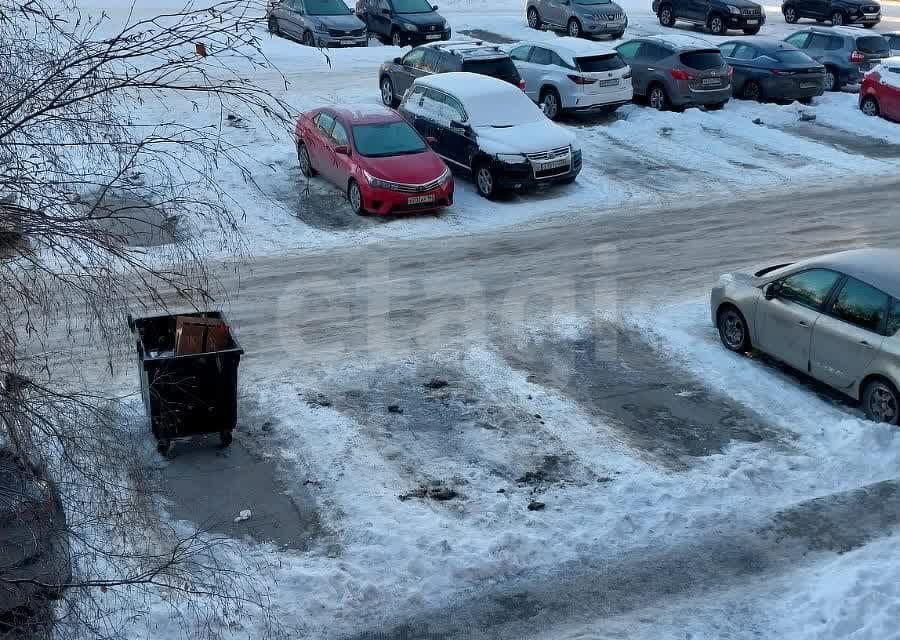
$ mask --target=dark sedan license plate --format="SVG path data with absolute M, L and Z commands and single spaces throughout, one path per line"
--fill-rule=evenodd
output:
M 717 86 L 721 84 L 721 79 L 717 78 L 706 78 L 701 82 L 705 86 Z
M 546 171 L 553 170 L 568 166 L 569 162 L 566 158 L 561 160 L 553 161 L 549 162 L 541 163 L 538 168 L 539 171 Z
M 801 82 L 800 85 L 799 85 L 801 89 L 806 89 L 817 88 L 820 84 L 816 82 Z
M 408 198 L 408 205 L 413 205 L 429 203 L 433 203 L 435 200 L 435 195 L 424 195 L 422 196 L 414 196 Z

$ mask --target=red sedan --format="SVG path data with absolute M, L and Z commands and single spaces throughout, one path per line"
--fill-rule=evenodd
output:
M 900 57 L 886 58 L 874 69 L 865 75 L 860 91 L 860 109 L 867 115 L 876 116 L 880 115 L 891 120 L 900 121 Z
M 453 201 L 454 181 L 450 171 L 438 155 L 433 152 L 423 138 L 396 113 L 383 107 L 329 107 L 312 110 L 301 115 L 297 122 L 295 132 L 299 163 L 303 174 L 308 177 L 320 174 L 345 192 L 354 211 L 359 214 L 374 213 L 381 215 L 432 210 L 451 205 Z

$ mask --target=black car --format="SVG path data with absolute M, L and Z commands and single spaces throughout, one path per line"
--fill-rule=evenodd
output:
M 653 0 L 652 8 L 662 26 L 671 27 L 679 20 L 703 26 L 716 35 L 723 35 L 729 30 L 740 30 L 749 35 L 756 35 L 766 20 L 766 14 L 761 5 L 749 0 Z
M 379 74 L 379 84 L 383 102 L 386 106 L 395 107 L 416 78 L 438 73 L 456 72 L 461 71 L 494 77 L 524 89 L 521 77 L 509 54 L 494 45 L 486 45 L 480 41 L 452 41 L 428 44 L 415 48 L 402 57 L 395 58 L 382 64 Z
M 487 76 L 463 72 L 432 75 L 417 79 L 399 107 L 399 112 L 429 143 L 432 149 L 453 169 L 471 177 L 480 195 L 492 199 L 505 190 L 521 191 L 574 182 L 582 167 L 582 152 L 572 131 L 549 120 L 538 106 L 522 91 L 501 80 Z
M 879 3 L 871 0 L 784 0 L 782 4 L 782 12 L 787 22 L 792 24 L 797 22 L 800 18 L 808 18 L 815 19 L 820 22 L 829 21 L 835 26 L 855 24 L 860 24 L 867 28 L 872 28 L 881 21 L 881 7 Z
M 734 95 L 752 100 L 797 100 L 805 102 L 824 93 L 825 67 L 792 45 L 776 39 L 762 38 L 735 40 L 722 43 L 719 48 L 725 60 L 733 69 L 732 87 Z
M 432 41 L 449 40 L 451 36 L 451 29 L 448 22 L 437 12 L 438 6 L 432 6 L 428 0 L 358 0 L 356 6 L 356 15 L 367 24 L 369 33 L 376 36 L 384 42 L 400 47 L 409 44 L 414 45 Z

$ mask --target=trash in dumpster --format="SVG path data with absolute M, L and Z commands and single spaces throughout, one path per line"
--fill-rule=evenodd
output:
M 240 358 L 244 353 L 221 312 L 188 313 L 134 319 L 129 316 L 129 324 L 136 342 L 143 400 L 160 453 L 168 456 L 174 439 L 218 432 L 222 446 L 230 446 L 237 419 L 237 377 Z

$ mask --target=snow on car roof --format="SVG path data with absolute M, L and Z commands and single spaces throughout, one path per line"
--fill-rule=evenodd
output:
M 875 32 L 860 26 L 859 27 L 855 26 L 841 25 L 841 26 L 828 27 L 810 26 L 807 30 L 825 34 L 834 33 L 841 35 L 853 37 L 868 36 L 881 36 L 881 33 Z
M 717 49 L 716 45 L 705 39 L 689 35 L 675 34 L 657 34 L 655 35 L 647 36 L 646 39 L 666 43 L 680 50 L 689 49 Z
M 866 248 L 829 254 L 797 263 L 791 266 L 795 270 L 801 266 L 805 268 L 819 267 L 832 269 L 862 281 L 896 298 L 900 298 L 900 250 L 875 248 Z
M 445 91 L 452 94 L 459 99 L 463 100 L 467 98 L 478 97 L 488 94 L 507 94 L 511 92 L 522 92 L 518 88 L 502 80 L 489 76 L 467 72 L 450 72 L 421 77 L 415 80 L 415 84 L 422 85 Z
M 375 104 L 359 104 L 349 105 L 341 104 L 328 107 L 338 114 L 346 120 L 356 123 L 373 122 L 387 122 L 401 120 L 400 116 L 392 110 L 384 106 Z
M 561 55 L 565 54 L 572 58 L 591 55 L 605 55 L 618 53 L 611 46 L 581 38 L 561 37 L 553 41 L 535 42 L 529 42 L 528 45 L 545 47 L 556 52 Z
M 546 120 L 541 109 L 518 87 L 493 77 L 467 72 L 451 72 L 417 78 L 414 82 L 414 86 L 424 86 L 448 93 L 460 101 L 468 116 L 468 122 L 473 126 L 511 126 L 517 124 Z

